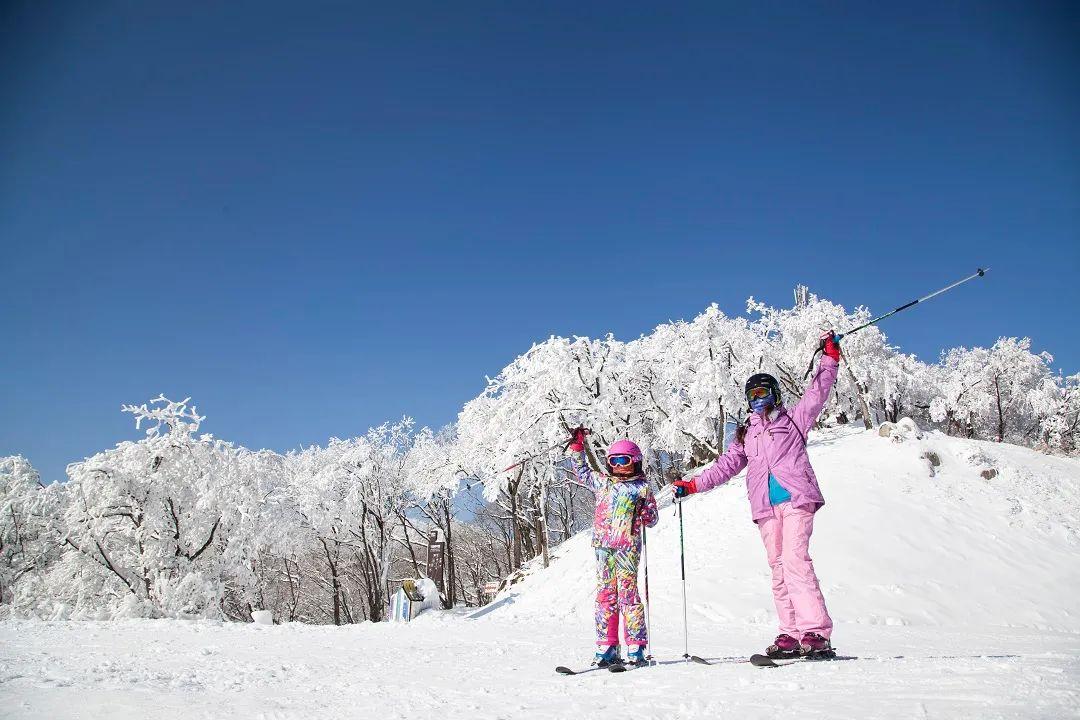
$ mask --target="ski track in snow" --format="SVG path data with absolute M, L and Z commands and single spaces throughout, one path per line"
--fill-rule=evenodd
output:
M 933 432 L 896 443 L 873 434 L 844 431 L 816 434 L 809 449 L 828 504 L 817 517 L 812 552 L 836 626 L 833 639 L 838 651 L 858 660 L 760 669 L 738 660 L 768 645 L 776 631 L 764 551 L 749 517 L 742 479 L 685 504 L 690 652 L 722 661 L 711 668 L 679 661 L 684 647 L 678 564 L 678 527 L 669 506 L 649 538 L 654 653 L 662 664 L 619 675 L 601 671 L 573 678 L 556 675 L 555 665 L 587 666 L 592 652 L 593 559 L 587 534 L 557 547 L 551 568 L 532 573 L 486 609 L 425 614 L 411 624 L 366 624 L 350 626 L 258 625 L 180 620 L 60 621 L 0 621 L 0 718 L 380 718 L 595 718 L 600 717 L 769 719 L 794 712 L 800 718 L 1080 718 L 1080 562 L 1080 462 L 1011 446 L 954 439 Z M 934 451 L 942 461 L 931 477 L 923 453 Z M 987 482 L 978 473 L 990 466 L 1000 474 Z

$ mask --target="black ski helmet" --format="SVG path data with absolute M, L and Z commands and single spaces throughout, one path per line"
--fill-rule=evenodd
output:
M 748 404 L 750 400 L 749 394 L 752 389 L 761 387 L 765 387 L 769 389 L 775 399 L 776 404 L 780 405 L 781 396 L 780 387 L 777 381 L 772 375 L 765 373 L 760 373 L 752 376 L 748 379 L 745 385 L 744 391 Z

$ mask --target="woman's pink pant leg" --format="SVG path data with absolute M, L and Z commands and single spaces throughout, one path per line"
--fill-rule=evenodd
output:
M 772 571 L 772 588 L 781 631 L 798 639 L 808 632 L 815 632 L 827 638 L 831 636 L 832 624 L 808 550 L 809 541 L 812 533 L 814 514 L 809 510 L 793 507 L 789 501 L 772 507 L 773 516 L 759 522 L 758 526 Z

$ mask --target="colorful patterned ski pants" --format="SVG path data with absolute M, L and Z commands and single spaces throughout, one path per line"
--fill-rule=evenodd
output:
M 647 645 L 647 633 L 644 608 L 637 587 L 638 566 L 640 555 L 638 550 L 596 548 L 597 572 L 597 590 L 595 612 L 597 643 L 601 648 L 619 644 L 619 614 L 623 616 L 625 645 Z

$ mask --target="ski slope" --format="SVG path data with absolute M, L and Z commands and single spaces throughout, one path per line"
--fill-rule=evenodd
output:
M 765 646 L 776 632 L 764 551 L 751 521 L 741 479 L 684 505 L 690 652 L 719 660 L 713 668 L 680 662 L 684 646 L 678 563 L 678 524 L 669 506 L 649 538 L 651 614 L 657 666 L 619 675 L 599 671 L 575 678 L 555 675 L 555 664 L 586 665 L 592 650 L 592 552 L 585 534 L 562 545 L 549 569 L 537 569 L 485 609 L 426 614 L 409 625 L 371 624 L 345 627 L 271 626 L 172 621 L 65 622 L 9 621 L 0 624 L 0 712 L 4 718 L 380 718 L 772 718 L 793 712 L 805 718 L 1080 718 L 1080 512 L 1080 462 L 1006 445 L 959 440 L 910 428 L 900 430 L 901 443 L 873 432 L 835 431 L 817 434 L 809 449 L 828 504 L 819 512 L 811 550 L 835 622 L 834 645 L 857 660 L 757 670 L 742 660 Z M 928 451 L 941 460 L 931 477 Z M 998 473 L 989 480 L 979 474 L 992 468 Z
M 827 503 L 816 516 L 811 552 L 830 611 L 839 624 L 834 633 L 839 647 L 850 624 L 880 626 L 1009 627 L 1080 633 L 1080 461 L 1045 455 L 1016 446 L 958 439 L 904 425 L 887 439 L 874 432 L 836 430 L 812 435 L 809 452 Z M 752 522 L 742 474 L 728 484 L 684 503 L 687 586 L 696 641 L 707 642 L 707 628 L 716 623 L 761 624 L 761 641 L 772 639 L 775 620 L 770 589 L 771 575 L 757 529 Z M 542 617 L 565 621 L 589 637 L 592 620 L 592 553 L 587 535 L 575 537 L 559 549 L 561 558 L 548 572 L 535 574 L 515 590 L 520 599 L 504 613 L 523 618 Z M 681 644 L 682 624 L 677 519 L 669 508 L 649 536 L 650 584 L 655 645 Z M 937 455 L 940 463 L 930 475 L 929 452 Z M 993 469 L 998 475 L 987 481 L 980 473 Z

